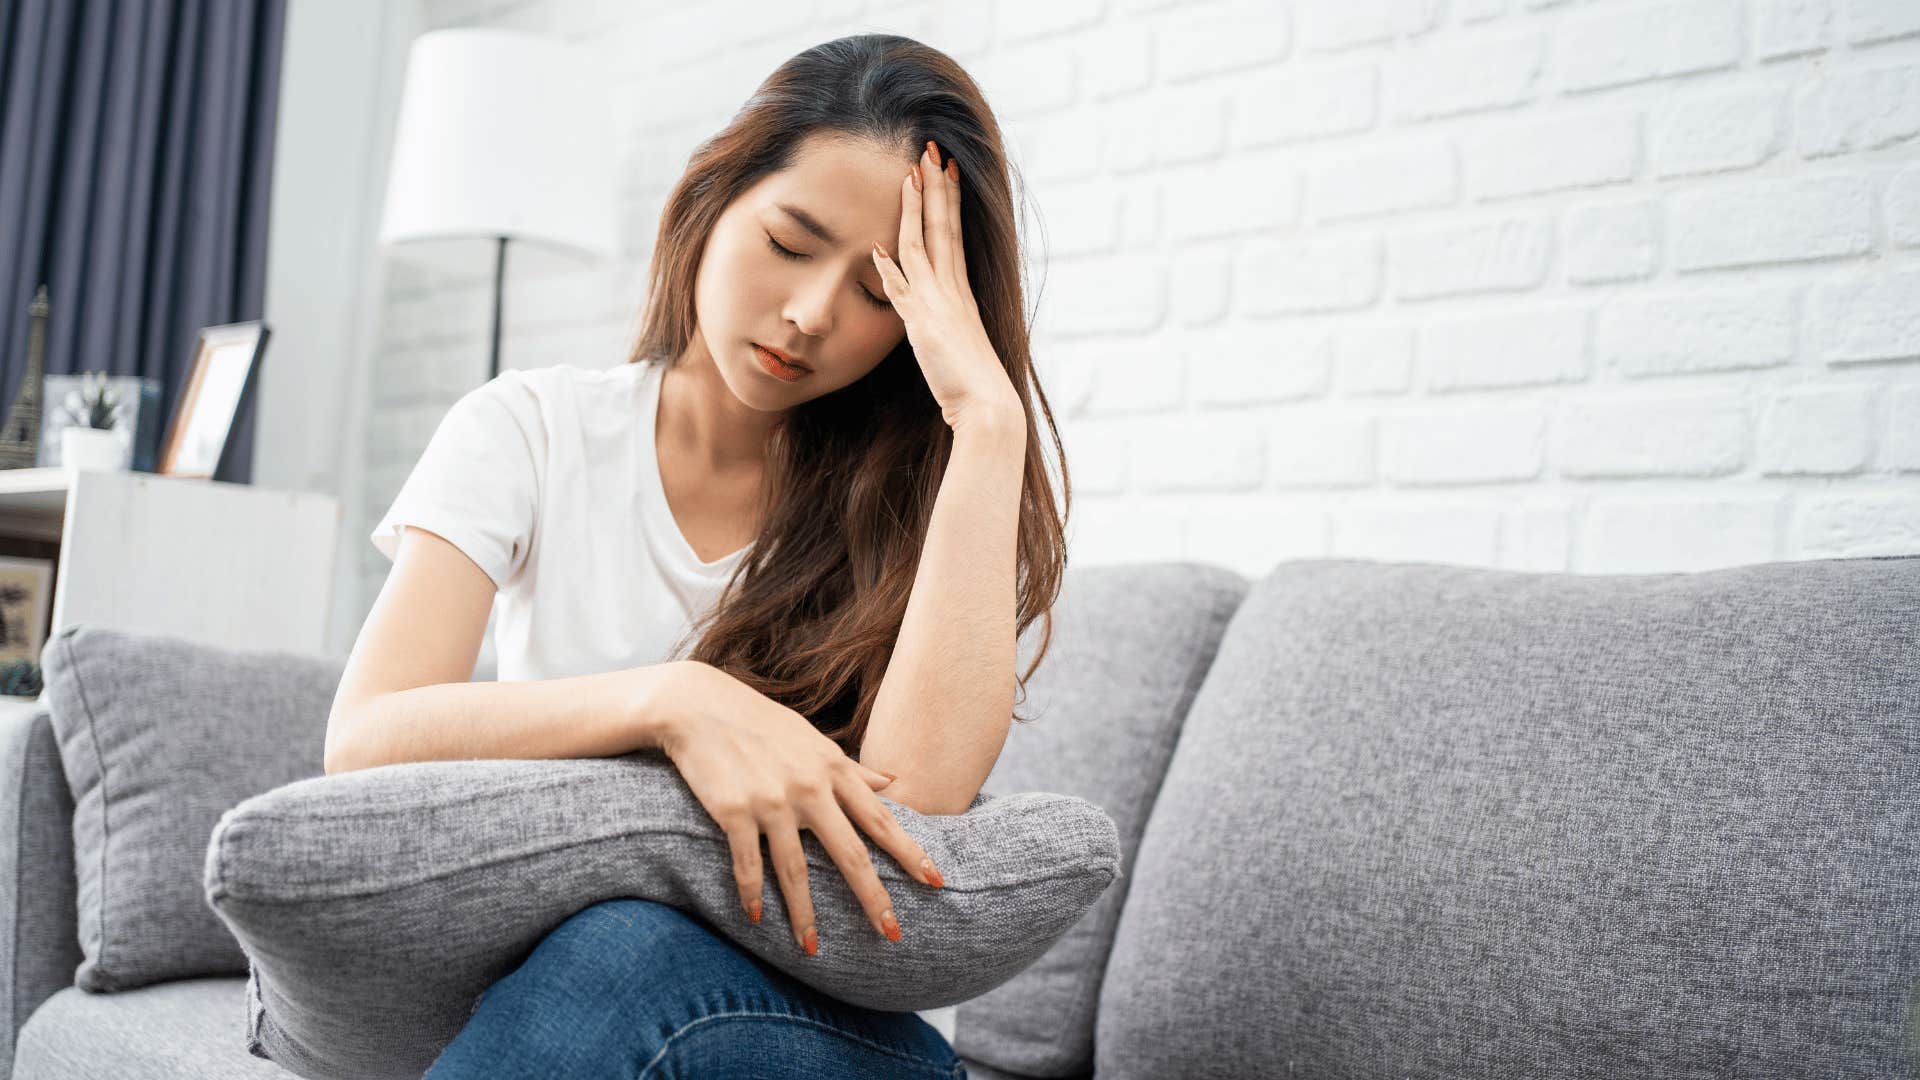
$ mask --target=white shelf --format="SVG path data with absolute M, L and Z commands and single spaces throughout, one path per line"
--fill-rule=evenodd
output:
M 0 495 L 57 491 L 64 492 L 69 485 L 70 471 L 60 466 L 8 469 L 0 470 Z
M 73 470 L 60 466 L 0 470 L 0 535 L 58 542 L 50 635 L 80 621 L 234 647 L 319 653 L 324 647 L 341 506 L 334 496 L 124 470 Z
M 23 519 L 50 522 L 57 530 L 71 484 L 72 471 L 60 466 L 0 470 L 0 519 Z M 19 532 L 13 529 L 0 529 L 9 532 Z

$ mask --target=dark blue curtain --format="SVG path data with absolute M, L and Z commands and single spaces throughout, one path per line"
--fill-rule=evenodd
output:
M 93 370 L 158 378 L 163 389 L 162 416 L 171 418 L 189 373 L 200 327 L 263 318 L 269 197 L 286 0 L 0 0 L 0 371 L 0 416 L 12 402 L 25 371 L 31 300 L 40 282 L 50 289 L 45 372 L 54 374 Z M 248 389 L 214 479 L 245 483 L 251 481 L 255 390 Z

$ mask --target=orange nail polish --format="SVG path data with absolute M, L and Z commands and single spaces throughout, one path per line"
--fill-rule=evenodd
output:
M 930 139 L 927 143 L 927 156 L 937 164 L 940 160 L 935 141 Z
M 898 942 L 903 938 L 893 911 L 889 909 L 882 913 L 881 920 L 883 932 L 890 941 Z
M 750 903 L 748 910 L 748 914 L 751 921 L 758 924 L 761 921 L 762 913 L 762 906 L 760 901 L 756 899 Z
M 923 858 L 921 865 L 930 885 L 937 888 L 945 886 L 943 877 L 931 862 L 930 858 Z
M 914 187 L 917 192 L 923 191 L 922 175 L 917 164 L 910 173 L 910 176 Z
M 809 927 L 806 931 L 803 938 L 803 949 L 809 956 L 817 955 L 818 948 L 817 935 L 814 927 Z

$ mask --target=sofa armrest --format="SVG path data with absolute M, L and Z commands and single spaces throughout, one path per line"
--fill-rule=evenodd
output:
M 58 744 L 44 702 L 0 702 L 0 1080 L 11 1078 L 17 1032 L 43 1001 L 74 982 L 74 973 L 82 958 L 77 929 L 77 888 L 72 845 L 73 802 L 58 752 Z

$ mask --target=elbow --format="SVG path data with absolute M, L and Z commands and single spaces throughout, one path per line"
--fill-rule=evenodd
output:
M 345 716 L 337 714 L 329 717 L 323 752 L 323 771 L 325 775 L 334 775 L 361 767 L 355 760 L 355 749 L 350 734 L 350 723 Z
M 328 775 L 368 768 L 382 763 L 377 756 L 381 748 L 368 746 L 368 732 L 382 730 L 383 724 L 377 712 L 384 695 L 372 695 L 346 700 L 337 699 L 328 717 L 323 750 L 323 772 Z
M 347 761 L 344 749 L 329 741 L 323 756 L 323 771 L 325 775 L 332 775 L 351 770 L 351 766 Z

